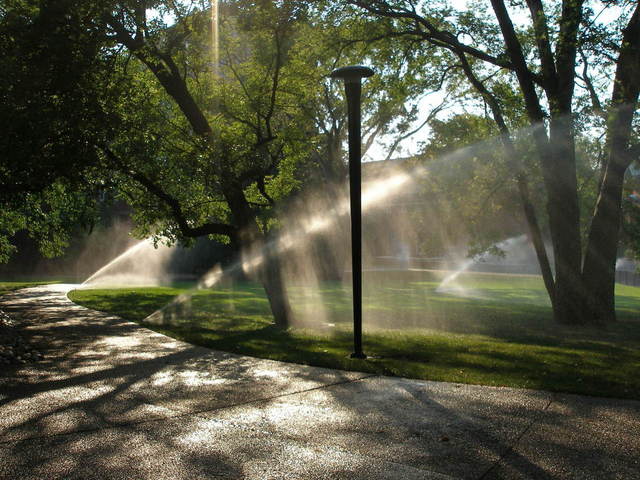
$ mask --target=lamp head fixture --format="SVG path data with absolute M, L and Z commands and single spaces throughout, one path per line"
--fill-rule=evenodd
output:
M 361 79 L 367 77 L 374 75 L 374 71 L 368 67 L 360 65 L 356 65 L 354 66 L 348 66 L 339 68 L 333 71 L 330 75 L 331 78 L 339 78 L 343 79 L 347 83 L 353 83 L 360 82 Z

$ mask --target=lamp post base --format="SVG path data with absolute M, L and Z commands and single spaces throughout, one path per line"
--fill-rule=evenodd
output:
M 367 357 L 367 355 L 362 352 L 355 352 L 351 354 L 350 353 L 350 358 L 359 359 L 366 359 Z

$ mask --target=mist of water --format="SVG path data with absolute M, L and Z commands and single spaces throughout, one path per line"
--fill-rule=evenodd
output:
M 164 245 L 155 245 L 152 239 L 146 239 L 137 243 L 99 269 L 82 283 L 83 287 L 116 286 L 153 286 L 171 283 L 171 277 L 167 271 L 167 265 L 175 249 Z
M 330 295 L 335 298 L 337 289 L 338 295 L 344 297 L 348 295 L 341 282 L 350 262 L 349 211 L 349 200 L 346 190 L 340 187 L 325 187 L 321 194 L 304 195 L 295 205 L 290 206 L 278 235 L 264 248 L 250 246 L 244 250 L 236 263 L 224 269 L 216 265 L 200 279 L 197 289 L 210 289 L 216 287 L 228 277 L 240 272 L 251 277 L 264 262 L 267 255 L 276 255 L 285 260 L 280 262 L 285 286 L 292 295 L 290 299 L 295 312 L 297 325 L 314 326 L 331 323 L 331 316 L 326 307 L 327 299 L 324 289 L 328 279 L 335 283 Z M 363 184 L 362 204 L 363 212 L 370 212 L 380 207 L 383 200 L 391 198 L 415 185 L 415 179 L 425 175 L 426 171 L 419 167 L 411 172 L 396 170 L 384 178 L 375 178 Z M 146 321 L 157 323 L 175 320 L 183 314 L 191 298 L 191 294 L 183 294 L 163 309 L 147 317 Z M 365 258 L 367 250 L 372 242 L 364 242 Z M 327 261 L 333 265 L 327 269 Z
M 457 281 L 464 272 L 466 272 L 475 265 L 491 262 L 493 266 L 497 266 L 504 265 L 522 258 L 522 251 L 532 251 L 526 235 L 519 235 L 494 244 L 493 248 L 503 253 L 502 256 L 494 254 L 491 249 L 467 259 L 459 265 L 459 267 L 450 273 L 441 281 L 436 290 L 439 293 L 446 293 L 464 296 L 469 296 L 474 295 L 472 291 Z
M 362 192 L 363 216 L 364 314 L 365 326 L 393 327 L 441 327 L 449 322 L 446 311 L 434 298 L 481 296 L 486 294 L 464 279 L 481 278 L 473 271 L 522 272 L 535 274 L 535 253 L 517 225 L 505 227 L 508 238 L 494 246 L 505 253 L 504 259 L 487 253 L 466 259 L 472 235 L 454 203 L 448 202 L 442 191 L 436 196 L 423 194 L 430 186 L 434 175 L 463 175 L 478 156 L 498 147 L 484 144 L 480 148 L 466 147 L 431 162 L 428 168 L 415 168 L 401 162 L 389 162 L 366 166 Z M 145 321 L 153 323 L 176 323 L 189 324 L 209 315 L 269 315 L 269 309 L 261 289 L 255 282 L 257 272 L 269 254 L 280 258 L 283 280 L 294 312 L 295 326 L 316 327 L 348 322 L 351 317 L 351 294 L 349 200 L 346 185 L 325 186 L 315 191 L 307 191 L 278 212 L 279 225 L 268 244 L 247 246 L 231 264 L 215 264 L 201 276 L 196 288 L 180 296 L 164 308 L 150 315 Z M 142 242 L 107 265 L 88 280 L 89 284 L 112 283 L 115 275 L 119 284 L 136 283 L 158 284 L 165 280 L 166 261 L 163 250 L 148 249 L 150 242 Z M 216 302 L 206 305 L 198 290 L 214 290 Z M 236 283 L 254 279 L 253 287 Z M 146 254 L 160 258 L 154 264 Z M 206 308 L 224 309 L 214 313 Z
M 32 276 L 39 279 L 51 278 L 57 280 L 64 279 L 65 282 L 75 283 L 80 282 L 136 243 L 129 234 L 132 227 L 131 222 L 116 213 L 112 212 L 110 217 L 103 223 L 98 223 L 88 234 L 84 232 L 77 232 L 71 239 L 69 247 L 62 257 L 56 258 L 42 258 L 35 249 L 21 249 L 15 261 L 15 267 L 9 263 L 7 270 L 11 271 L 17 270 L 22 275 Z

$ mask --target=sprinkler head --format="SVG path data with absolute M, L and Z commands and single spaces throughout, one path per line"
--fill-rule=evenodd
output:
M 360 82 L 361 78 L 369 77 L 374 75 L 374 71 L 368 67 L 359 65 L 353 66 L 348 66 L 336 69 L 330 75 L 331 78 L 341 78 L 347 83 L 353 83 Z

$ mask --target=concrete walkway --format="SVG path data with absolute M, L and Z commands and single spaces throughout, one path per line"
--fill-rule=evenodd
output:
M 44 478 L 196 479 L 201 478 L 248 479 L 472 479 L 511 478 L 640 479 L 640 402 L 593 398 L 533 391 L 408 380 L 302 366 L 229 354 L 185 344 L 123 320 L 76 306 L 65 297 L 71 286 L 48 286 L 22 290 L 0 298 L 0 307 L 26 327 L 24 334 L 47 345 L 44 361 L 0 373 L 0 479 Z

